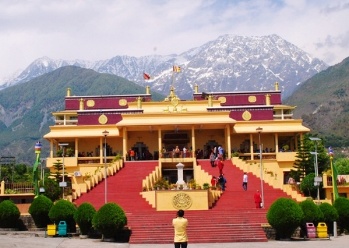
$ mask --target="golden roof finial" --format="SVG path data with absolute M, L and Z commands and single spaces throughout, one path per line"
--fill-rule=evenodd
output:
M 180 100 L 180 98 L 176 95 L 174 91 L 174 87 L 172 85 L 170 89 L 170 94 L 163 100 L 166 101 L 172 101 L 173 99 Z

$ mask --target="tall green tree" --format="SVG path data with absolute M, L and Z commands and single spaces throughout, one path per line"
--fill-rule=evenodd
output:
M 337 159 L 334 163 L 334 164 L 336 167 L 338 171 L 338 174 L 341 175 L 348 175 L 349 173 L 349 159 L 347 158 L 341 158 Z
M 327 153 L 327 149 L 324 146 L 322 140 L 318 141 L 314 141 L 310 140 L 311 134 L 306 134 L 301 142 L 299 142 L 296 158 L 294 165 L 294 170 L 291 170 L 291 176 L 298 181 L 301 181 L 304 177 L 310 173 L 315 173 L 316 157 L 314 153 L 317 152 L 317 160 L 318 172 L 320 176 L 323 172 L 329 169 L 329 157 Z
M 291 176 L 297 181 L 302 181 L 306 174 L 310 173 L 312 170 L 313 165 L 309 148 L 309 143 L 304 140 L 299 144 L 295 162 L 293 167 L 294 169 L 295 170 L 291 170 Z
M 56 181 L 59 182 L 61 177 L 62 177 L 62 173 L 61 172 L 63 169 L 63 164 L 60 159 L 57 159 L 55 163 L 53 163 L 53 166 L 55 170 L 51 173 L 51 176 L 55 177 Z

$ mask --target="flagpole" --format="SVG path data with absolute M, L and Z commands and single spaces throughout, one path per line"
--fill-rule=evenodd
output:
M 173 88 L 174 82 L 174 76 L 175 72 L 174 67 L 173 65 L 172 75 L 172 79 L 171 88 Z
M 332 189 L 333 199 L 333 203 L 336 199 L 336 196 L 334 186 L 335 188 L 337 178 L 334 178 L 334 174 L 333 165 L 332 160 L 333 162 L 333 158 L 334 157 L 330 156 L 331 167 L 332 175 Z
M 330 162 L 332 174 L 332 183 L 333 199 L 333 203 L 336 200 L 337 196 L 338 193 L 336 192 L 337 182 L 337 177 L 335 176 L 333 164 L 333 156 L 330 156 Z

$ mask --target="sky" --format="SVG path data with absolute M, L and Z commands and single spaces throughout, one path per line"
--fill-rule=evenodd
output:
M 329 65 L 337 64 L 349 55 L 349 0 L 83 0 L 0 0 L 0 81 L 14 73 L 24 69 L 34 60 L 45 56 L 54 59 L 73 60 L 77 59 L 94 61 L 108 59 L 120 55 L 136 56 L 179 54 L 192 48 L 200 46 L 221 36 L 227 34 L 243 36 L 260 36 L 276 34 L 313 56 L 323 61 Z

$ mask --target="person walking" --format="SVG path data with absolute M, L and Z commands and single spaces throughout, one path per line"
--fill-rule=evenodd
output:
M 217 178 L 214 176 L 212 176 L 211 183 L 212 187 L 216 187 L 217 183 Z
M 243 181 L 242 186 L 244 190 L 244 191 L 248 191 L 247 190 L 248 177 L 246 172 L 244 172 L 243 177 Z
M 262 206 L 262 202 L 261 195 L 259 191 L 258 189 L 254 195 L 254 200 L 256 208 L 261 208 Z
M 222 191 L 225 191 L 226 187 L 226 184 L 227 182 L 223 174 L 222 174 L 218 177 L 218 181 L 220 185 Z
M 185 158 L 186 158 L 187 153 L 187 149 L 184 145 L 182 152 L 183 150 L 183 154 L 182 157 Z
M 178 146 L 176 146 L 174 150 L 174 156 L 175 158 L 179 158 L 180 156 L 180 150 Z
M 218 156 L 222 158 L 224 161 L 224 150 L 222 146 L 219 146 L 218 149 Z
M 219 170 L 219 173 L 220 175 L 223 174 L 224 162 L 222 160 L 224 159 L 222 157 L 218 157 L 216 160 L 217 162 L 217 166 Z
M 210 159 L 211 167 L 215 167 L 215 156 L 213 150 L 210 155 Z
M 135 151 L 131 148 L 129 153 L 130 155 L 130 157 L 131 161 L 135 161 Z
M 188 241 L 187 232 L 188 221 L 185 217 L 184 219 L 184 211 L 182 210 L 178 210 L 177 215 L 177 217 L 173 219 L 172 224 L 174 228 L 174 247 L 177 248 L 187 248 Z

